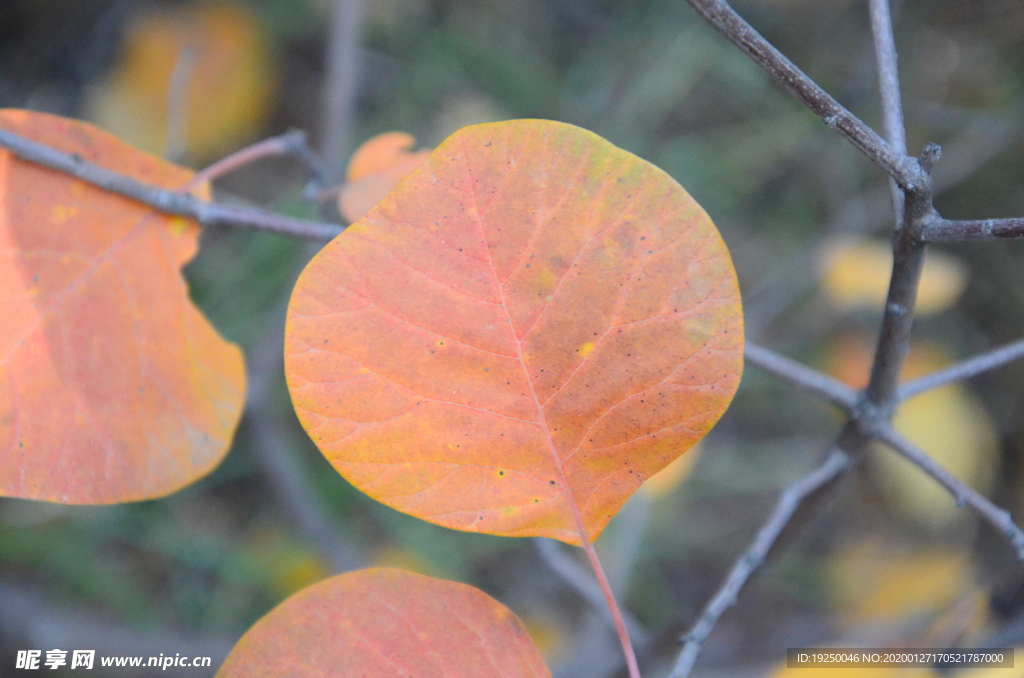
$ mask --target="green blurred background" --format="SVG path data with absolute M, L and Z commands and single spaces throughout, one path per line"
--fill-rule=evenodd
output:
M 408 130 L 428 149 L 465 124 L 521 117 L 553 118 L 586 127 L 667 170 L 711 213 L 732 252 L 742 285 L 749 339 L 855 381 L 863 378 L 881 307 L 866 290 L 885 284 L 868 263 L 888 239 L 892 221 L 886 178 L 700 20 L 683 0 L 366 0 L 359 33 L 358 88 L 345 155 L 370 136 L 388 130 Z M 480 586 L 522 617 L 559 678 L 624 675 L 613 633 L 578 590 L 589 585 L 577 553 L 549 544 L 451 532 L 400 514 L 358 493 L 329 467 L 291 416 L 277 357 L 283 304 L 311 246 L 272 235 L 208 228 L 199 257 L 186 268 L 194 299 L 224 335 L 243 346 L 270 393 L 244 420 L 228 458 L 208 478 L 162 500 L 105 507 L 70 507 L 0 498 L 0 675 L 30 675 L 10 668 L 17 649 L 96 649 L 102 654 L 211 654 L 216 665 L 248 626 L 288 595 L 343 568 L 389 564 Z M 89 119 L 147 149 L 196 168 L 257 139 L 298 127 L 322 145 L 331 4 L 328 0 L 250 0 L 246 2 L 129 2 L 125 0 L 4 0 L 0 5 L 0 104 Z M 713 633 L 698 664 L 698 675 L 760 676 L 772 672 L 788 647 L 845 642 L 884 646 L 1023 645 L 1023 572 L 1000 537 L 899 469 L 882 450 L 865 461 L 803 530 L 789 537 Z M 684 634 L 768 512 L 780 490 L 814 465 L 842 423 L 835 410 L 750 367 L 735 402 L 679 483 L 633 499 L 598 543 L 638 626 L 637 641 L 645 676 L 665 675 Z M 1018 0 L 921 0 L 896 3 L 896 32 L 911 153 L 933 140 L 946 148 L 935 173 L 938 209 L 949 218 L 1024 216 L 1024 5 Z M 901 427 L 1021 519 L 1024 514 L 1024 368 L 1012 364 L 920 405 Z M 923 371 L 1024 336 L 1024 244 L 1001 241 L 942 248 L 949 268 L 934 273 L 949 298 L 915 326 L 915 366 Z M 866 3 L 852 0 L 761 0 L 735 3 L 738 11 L 870 126 L 881 126 Z M 245 168 L 216 183 L 221 197 L 300 216 L 338 218 L 335 211 L 303 202 L 301 167 L 277 158 Z M 175 675 L 206 676 L 213 671 L 182 669 Z M 835 290 L 819 284 L 832 272 Z M 140 668 L 110 675 L 148 675 Z

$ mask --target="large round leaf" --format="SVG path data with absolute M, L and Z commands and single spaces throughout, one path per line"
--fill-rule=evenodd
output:
M 297 593 L 260 620 L 241 638 L 217 674 L 217 678 L 408 678 L 547 678 L 551 677 L 538 651 L 519 620 L 503 605 L 473 587 L 395 569 L 375 568 L 335 576 Z
M 223 340 L 191 302 L 180 269 L 196 252 L 199 228 L 194 222 L 154 213 L 150 208 L 0 151 L 0 495 L 78 504 L 110 503 L 163 496 L 192 482 L 212 469 L 226 453 L 241 411 L 245 391 L 243 362 L 239 348 Z M 190 182 L 192 172 L 141 152 L 88 124 L 44 114 L 10 110 L 0 112 L 0 127 L 148 183 L 176 190 Z
M 297 283 L 287 314 L 286 363 L 289 387 L 302 424 L 332 464 L 358 488 L 392 507 L 449 528 L 513 536 L 541 535 L 579 544 L 572 503 L 580 510 L 588 539 L 593 539 L 640 484 L 697 442 L 722 415 L 737 388 L 742 368 L 742 319 L 737 281 L 726 247 L 704 210 L 666 173 L 585 130 L 556 121 L 522 120 L 465 127 L 441 144 L 421 167 L 311 261 Z

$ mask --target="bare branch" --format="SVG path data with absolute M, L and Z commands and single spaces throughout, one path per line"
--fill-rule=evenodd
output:
M 772 77 L 795 96 L 827 125 L 841 134 L 870 159 L 892 176 L 903 190 L 913 191 L 923 179 L 922 172 L 916 161 L 895 149 L 826 92 L 765 39 L 723 0 L 687 0 L 691 5 L 721 33 L 743 51 Z
M 561 549 L 556 541 L 536 536 L 533 541 L 538 553 L 547 565 L 565 582 L 584 599 L 599 616 L 606 621 L 612 631 L 615 631 L 615 623 L 610 612 L 601 589 L 595 578 L 573 558 Z M 631 636 L 639 646 L 646 642 L 647 634 L 635 619 L 628 611 L 622 610 L 623 619 Z
M 185 156 L 187 147 L 188 99 L 188 89 L 199 60 L 199 50 L 193 39 L 179 50 L 171 74 L 168 86 L 165 142 L 163 156 L 174 162 L 181 162 Z
M 1006 218 L 1002 219 L 974 220 L 959 220 L 935 219 L 923 229 L 921 236 L 925 242 L 954 242 L 972 240 L 989 240 L 1018 238 L 1024 236 L 1024 218 Z
M 318 191 L 323 187 L 323 168 L 319 159 L 309 146 L 305 133 L 299 130 L 291 130 L 284 134 L 263 140 L 240 150 L 196 172 L 189 185 L 195 185 L 204 181 L 212 181 L 245 165 L 260 159 L 273 156 L 292 155 L 302 162 L 307 172 L 310 182 L 315 186 L 309 192 Z
M 359 81 L 359 48 L 366 0 L 333 0 L 323 100 L 323 154 L 327 170 L 327 180 L 332 183 L 340 181 L 345 157 L 348 152 L 353 132 Z
M 865 390 L 866 404 L 887 413 L 894 406 L 899 374 L 909 349 L 914 309 L 925 253 L 925 247 L 919 236 L 924 224 L 936 217 L 932 202 L 930 170 L 942 152 L 936 144 L 927 144 L 919 162 L 924 176 L 915 190 L 906 192 L 905 223 L 898 233 L 893 248 L 894 261 L 880 333 L 868 386 Z
M 869 0 L 872 31 L 876 57 L 880 93 L 882 104 L 885 135 L 894 152 L 905 156 L 907 153 L 904 122 L 898 76 L 897 59 L 888 0 Z M 903 195 L 895 181 L 890 179 L 890 187 L 893 210 L 897 227 L 903 222 Z
M 806 476 L 785 489 L 780 496 L 775 508 L 766 523 L 762 526 L 753 542 L 744 554 L 737 560 L 725 581 L 713 598 L 707 605 L 690 632 L 682 639 L 684 646 L 671 673 L 671 678 L 685 678 L 689 676 L 702 645 L 723 613 L 736 602 L 737 595 L 751 576 L 760 566 L 780 535 L 804 500 L 845 471 L 851 464 L 850 457 L 836 445 L 828 454 L 823 463 Z
M 250 404 L 241 423 L 241 429 L 249 431 L 250 446 L 266 480 L 304 538 L 313 545 L 334 573 L 346 572 L 365 566 L 365 557 L 353 540 L 343 535 L 339 526 L 314 490 L 308 472 L 299 456 L 296 441 L 286 434 L 288 423 L 283 415 L 263 407 Z
M 986 498 L 962 482 L 937 463 L 926 453 L 896 431 L 887 423 L 874 432 L 880 440 L 924 471 L 953 495 L 959 505 L 972 507 L 1008 541 L 1020 560 L 1024 562 L 1024 533 L 1013 521 L 1009 512 L 994 505 Z
M 813 392 L 823 397 L 852 415 L 857 402 L 857 393 L 837 379 L 792 360 L 782 355 L 753 343 L 746 342 L 745 357 L 751 364 Z
M 287 434 L 291 424 L 282 408 L 275 405 L 274 390 L 280 387 L 283 376 L 284 298 L 259 324 L 265 329 L 259 342 L 247 355 L 248 394 L 241 430 L 250 432 L 247 439 L 265 478 L 304 536 L 315 546 L 334 572 L 345 572 L 364 566 L 366 559 L 354 540 L 346 536 L 314 489 L 307 470 L 296 453 L 296 441 Z M 307 252 L 308 257 L 316 252 Z
M 31 648 L 93 649 L 100 655 L 156 656 L 161 653 L 179 653 L 196 657 L 209 656 L 217 667 L 229 653 L 236 639 L 208 631 L 200 635 L 182 635 L 170 629 L 151 628 L 135 623 L 119 623 L 110 619 L 109 610 L 92 609 L 82 606 L 73 607 L 49 597 L 47 593 L 8 578 L 0 579 L 0 634 L 8 645 L 15 640 Z M 195 677 L 201 675 L 191 667 L 148 668 L 144 665 L 131 675 L 142 678 Z
M 967 360 L 906 383 L 900 386 L 897 392 L 897 399 L 901 401 L 911 398 L 919 394 L 959 380 L 967 379 L 1024 357 L 1024 338 L 999 348 L 978 355 Z
M 97 187 L 123 196 L 146 205 L 160 212 L 193 218 L 205 225 L 226 225 L 246 227 L 305 239 L 327 241 L 338 235 L 344 229 L 337 224 L 290 218 L 258 209 L 204 202 L 187 193 L 161 189 L 86 161 L 76 155 L 67 154 L 0 128 L 0 146 L 7 149 L 20 159 L 64 173 Z

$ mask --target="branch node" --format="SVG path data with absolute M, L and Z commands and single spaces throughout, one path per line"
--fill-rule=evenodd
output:
M 926 173 L 931 174 L 933 168 L 936 162 L 941 158 L 942 152 L 941 146 L 931 141 L 925 145 L 918 163 Z
M 903 315 L 908 311 L 905 307 L 897 303 L 889 303 L 887 306 L 887 310 L 894 315 L 899 317 Z

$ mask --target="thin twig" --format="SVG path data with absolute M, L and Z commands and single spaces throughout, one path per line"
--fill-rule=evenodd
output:
M 322 151 L 326 166 L 328 182 L 335 183 L 340 181 L 345 157 L 349 151 L 353 131 L 359 80 L 359 66 L 360 46 L 365 0 L 334 0 L 333 4 L 328 49 L 328 65 L 325 81 L 323 120 L 323 142 Z
M 737 560 L 724 583 L 702 613 L 690 632 L 682 639 L 684 646 L 671 673 L 671 678 L 686 678 L 692 669 L 701 647 L 724 612 L 735 603 L 739 592 L 751 576 L 760 566 L 780 535 L 804 500 L 838 476 L 851 465 L 850 457 L 837 446 L 828 453 L 823 463 L 806 476 L 786 488 L 781 494 L 774 510 L 746 552 Z
M 630 678 L 640 678 L 640 673 L 632 641 L 627 627 L 625 615 L 620 607 L 592 543 L 589 539 L 579 511 L 574 502 L 570 500 L 574 521 L 581 539 L 581 545 L 588 559 L 607 606 L 620 642 Z
M 756 366 L 817 394 L 823 397 L 847 412 L 852 413 L 857 403 L 857 394 L 842 382 L 828 375 L 813 369 L 759 345 L 747 341 L 745 349 L 745 357 L 747 361 Z
M 932 458 L 888 424 L 879 427 L 875 433 L 880 440 L 924 471 L 953 495 L 959 505 L 971 507 L 986 520 L 1008 541 L 1020 560 L 1024 562 L 1024 532 L 1013 521 L 1009 512 L 994 505 L 986 498 L 962 482 L 937 463 Z
M 343 534 L 341 526 L 334 521 L 310 482 L 309 473 L 296 453 L 296 441 L 286 433 L 294 423 L 278 403 L 275 391 L 283 386 L 283 344 L 286 297 L 268 312 L 259 326 L 264 328 L 261 339 L 247 354 L 247 399 L 242 428 L 250 432 L 249 442 L 266 479 L 301 531 L 320 552 L 334 572 L 350 571 L 364 565 L 366 559 L 354 541 Z M 305 258 L 311 257 L 316 252 L 308 251 Z M 279 398 L 287 403 L 286 395 Z
M 720 32 L 744 52 L 829 126 L 841 134 L 870 159 L 891 175 L 904 190 L 913 190 L 922 179 L 922 171 L 915 160 L 895 150 L 875 132 L 833 98 L 765 39 L 723 0 L 687 0 L 691 5 Z
M 1024 218 L 1004 218 L 1002 219 L 972 220 L 958 220 L 938 219 L 934 220 L 923 229 L 921 236 L 925 242 L 954 242 L 972 240 L 989 240 L 1018 238 L 1024 236 Z
M 258 209 L 201 201 L 190 194 L 158 188 L 86 161 L 76 155 L 61 152 L 0 128 L 0 146 L 7 149 L 21 159 L 67 174 L 104 190 L 118 194 L 146 205 L 160 212 L 192 218 L 204 225 L 226 225 L 252 228 L 305 239 L 325 241 L 335 237 L 344 229 L 337 224 L 292 218 Z
M 193 185 L 206 181 L 211 181 L 257 160 L 268 157 L 286 155 L 291 155 L 301 161 L 307 172 L 309 181 L 315 185 L 319 191 L 323 184 L 323 166 L 308 144 L 306 134 L 299 130 L 291 130 L 283 134 L 263 140 L 231 154 L 197 172 L 189 183 Z
M 210 656 L 214 667 L 218 666 L 228 654 L 236 639 L 210 630 L 198 635 L 183 635 L 170 629 L 152 628 L 136 623 L 118 623 L 110 619 L 110 609 L 92 609 L 56 600 L 44 592 L 7 577 L 0 581 L 0 637 L 4 638 L 6 647 L 17 646 L 42 649 L 58 648 L 95 650 L 97 655 L 104 657 L 113 655 L 152 656 L 170 652 L 196 657 Z M 202 675 L 193 668 L 147 668 L 145 663 L 131 675 L 143 678 L 148 677 L 186 676 L 192 678 Z M 95 663 L 98 668 L 100 661 L 97 657 Z
M 190 42 L 180 49 L 173 67 L 168 87 L 164 157 L 174 162 L 182 162 L 187 150 L 188 116 L 188 87 L 194 75 L 199 56 L 199 49 L 195 43 Z
M 585 600 L 597 614 L 608 623 L 611 630 L 615 631 L 615 624 L 598 583 L 590 573 L 573 558 L 561 549 L 555 540 L 536 537 L 532 540 L 538 553 L 547 565 L 565 582 Z M 631 636 L 639 646 L 646 642 L 646 634 L 632 615 L 623 609 L 623 618 Z
M 872 31 L 877 65 L 879 86 L 882 104 L 885 135 L 893 151 L 904 156 L 907 154 L 905 131 L 898 76 L 897 57 L 888 0 L 869 0 Z M 893 210 L 897 227 L 903 222 L 903 195 L 895 181 L 890 178 L 890 187 Z
M 921 393 L 938 388 L 953 382 L 969 378 L 1024 357 L 1024 338 L 999 348 L 980 354 L 962 362 L 908 382 L 900 386 L 897 392 L 897 399 L 901 401 L 911 398 Z

